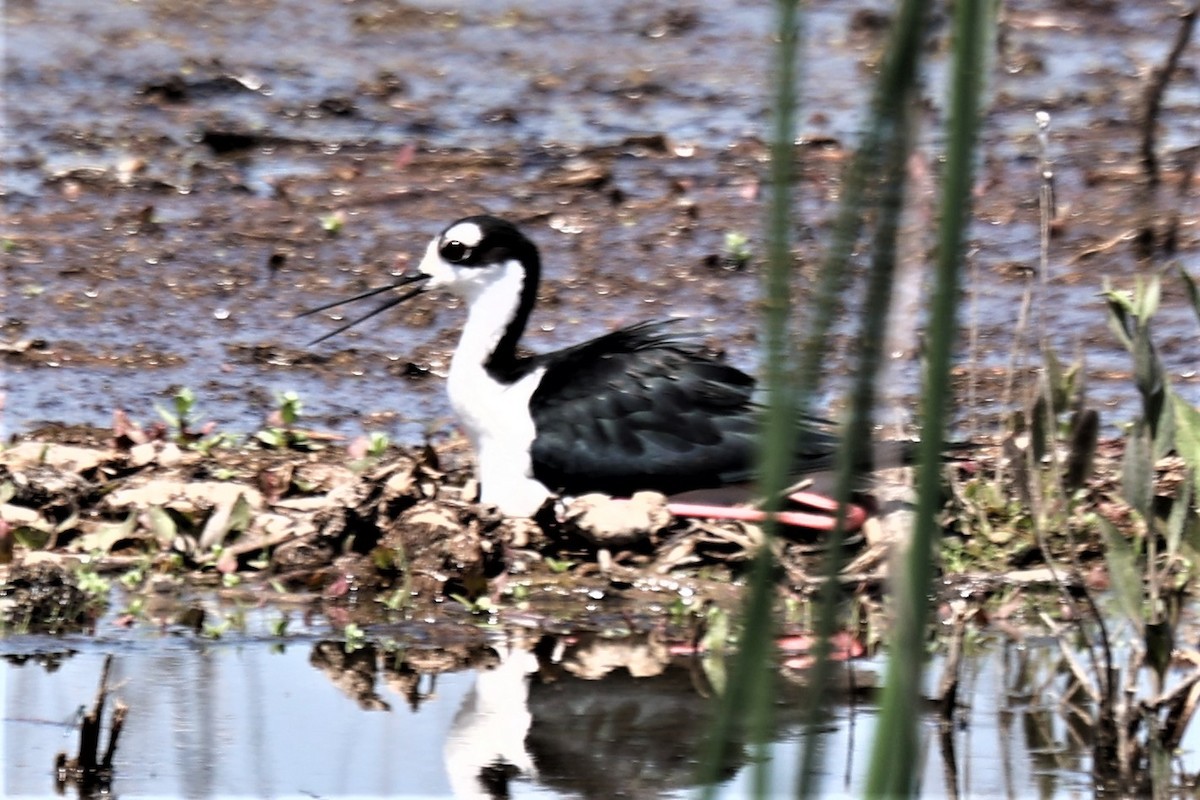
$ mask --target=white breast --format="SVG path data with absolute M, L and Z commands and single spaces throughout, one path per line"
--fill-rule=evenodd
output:
M 505 386 L 492 379 L 481 366 L 457 357 L 450 368 L 448 391 L 451 403 L 474 448 L 476 456 L 476 476 L 481 486 L 481 503 L 497 506 L 507 516 L 532 516 L 550 494 L 545 486 L 533 478 L 530 451 L 536 432 L 529 410 L 529 400 L 545 370 L 538 369 L 514 384 Z

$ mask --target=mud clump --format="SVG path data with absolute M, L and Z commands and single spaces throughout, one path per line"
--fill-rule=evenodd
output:
M 14 565 L 0 585 L 0 628 L 30 633 L 45 633 L 54 634 L 87 628 L 95 619 L 102 604 L 96 597 L 80 588 L 77 578 L 67 569 L 56 563 L 35 563 Z

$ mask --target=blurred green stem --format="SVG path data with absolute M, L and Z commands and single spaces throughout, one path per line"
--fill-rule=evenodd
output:
M 790 308 L 792 182 L 794 170 L 797 58 L 799 35 L 798 0 L 778 0 L 778 39 L 773 76 L 775 93 L 767 230 L 767 272 L 763 289 L 765 370 L 768 403 L 762 426 L 759 477 L 759 487 L 768 511 L 777 511 L 790 467 L 795 438 L 794 413 L 796 405 L 789 364 L 788 327 Z M 766 750 L 770 739 L 775 673 L 772 667 L 774 622 L 772 612 L 774 592 L 772 543 L 776 527 L 771 521 L 764 526 L 765 542 L 754 558 L 744 610 L 741 638 L 725 694 L 721 699 L 701 768 L 701 777 L 710 797 L 729 743 L 736 741 L 737 726 L 744 721 L 756 756 L 753 783 L 756 796 L 768 795 Z
M 939 243 L 927 346 L 927 371 L 923 389 L 924 423 L 919 447 L 918 492 L 915 527 L 903 568 L 896 580 L 897 615 L 882 706 L 867 785 L 868 796 L 906 796 L 915 793 L 918 756 L 918 709 L 933 570 L 933 547 L 939 537 L 936 516 L 939 509 L 941 460 L 951 395 L 950 364 L 956 337 L 959 278 L 969 216 L 985 46 L 991 24 L 986 13 L 992 3 L 968 0 L 954 4 L 955 23 L 946 162 L 940 201 Z

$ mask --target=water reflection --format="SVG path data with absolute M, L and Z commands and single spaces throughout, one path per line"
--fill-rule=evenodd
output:
M 4 790 L 7 796 L 49 794 L 55 753 L 77 749 L 76 713 L 92 698 L 105 653 L 112 653 L 114 695 L 130 707 L 115 764 L 114 792 L 121 796 L 191 796 L 610 797 L 614 796 L 683 797 L 694 790 L 695 759 L 708 722 L 710 688 L 704 661 L 676 655 L 652 634 L 614 639 L 593 635 L 554 636 L 476 628 L 452 646 L 434 647 L 415 635 L 350 642 L 313 636 L 281 644 L 268 638 L 210 642 L 188 635 L 129 634 L 128 639 L 93 642 L 43 638 L 0 640 L 5 675 Z M 955 726 L 941 726 L 930 713 L 922 786 L 925 795 L 1090 796 L 1090 732 L 1065 721 L 1059 709 L 1068 687 L 1053 648 L 999 646 L 976 654 L 964 664 L 962 699 L 968 704 Z M 844 664 L 832 714 L 822 734 L 825 758 L 822 793 L 860 794 L 875 721 L 876 662 Z M 770 767 L 773 788 L 790 792 L 800 745 L 802 675 L 788 672 L 779 689 L 775 758 Z M 721 797 L 740 797 L 748 791 L 747 748 L 735 746 L 722 770 Z

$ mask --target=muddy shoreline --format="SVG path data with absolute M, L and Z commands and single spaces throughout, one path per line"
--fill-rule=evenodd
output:
M 528 345 L 557 347 L 639 319 L 681 315 L 740 366 L 757 371 L 756 317 L 769 94 L 757 68 L 769 59 L 770 4 L 656 11 L 631 4 L 540 13 L 538 3 L 441 9 L 361 3 L 339 8 L 295 2 L 257 3 L 236 10 L 171 3 L 103 11 L 66 0 L 6 5 L 10 57 L 4 74 L 11 135 L 6 141 L 5 311 L 0 330 L 5 365 L 5 437 L 48 423 L 107 425 L 115 408 L 144 420 L 182 388 L 195 390 L 204 413 L 222 429 L 248 434 L 262 425 L 280 392 L 297 391 L 314 426 L 352 436 L 377 430 L 410 447 L 453 431 L 441 383 L 462 310 L 435 298 L 312 348 L 335 320 L 294 318 L 298 312 L 383 282 L 410 263 L 447 221 L 484 210 L 521 221 L 543 251 L 547 277 Z M 1021 295 L 1038 261 L 1036 110 L 1050 112 L 1059 219 L 1044 292 L 1049 339 L 1063 352 L 1084 356 L 1093 399 L 1113 431 L 1136 405 L 1128 359 L 1108 331 L 1098 293 L 1103 274 L 1125 286 L 1141 268 L 1128 233 L 1137 229 L 1140 174 L 1136 109 L 1146 65 L 1160 59 L 1176 22 L 1168 9 L 1100 5 L 1044 9 L 1016 4 L 1007 9 L 984 140 L 963 321 L 974 330 L 961 356 L 958 386 L 963 428 L 989 434 L 1005 408 L 1004 382 Z M 854 145 L 887 19 L 883 8 L 817 2 L 809 11 L 809 62 L 821 68 L 802 84 L 795 237 L 799 329 L 807 283 L 820 263 L 838 196 L 840 171 Z M 1195 71 L 1180 70 L 1165 98 L 1161 131 L 1163 213 L 1181 214 L 1174 257 L 1194 263 L 1200 243 L 1187 158 L 1200 133 Z M 925 136 L 914 177 L 909 274 L 898 293 L 896 316 L 919 318 L 938 143 Z M 1195 325 L 1181 290 L 1168 285 L 1156 323 L 1162 355 L 1181 390 L 1200 400 L 1200 380 L 1190 354 Z M 893 343 L 886 400 L 894 410 L 911 407 L 919 379 L 919 342 L 910 332 Z M 829 358 L 830 389 L 817 405 L 835 405 L 852 339 L 842 330 Z M 937 130 L 944 54 L 930 52 L 929 128 Z M 729 235 L 745 240 L 744 269 L 727 269 Z

